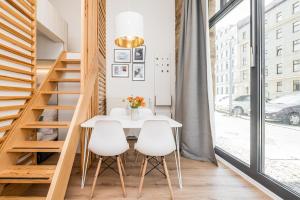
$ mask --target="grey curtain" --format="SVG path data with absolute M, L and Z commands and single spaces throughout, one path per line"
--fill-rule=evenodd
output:
M 212 108 L 213 110 L 212 83 L 211 70 L 209 54 L 208 16 L 208 0 L 184 0 L 183 3 L 181 17 L 181 25 L 177 72 L 176 83 L 176 119 L 184 124 L 181 130 L 181 147 L 182 155 L 188 158 L 205 161 L 210 161 L 217 164 L 213 144 L 214 126 Z

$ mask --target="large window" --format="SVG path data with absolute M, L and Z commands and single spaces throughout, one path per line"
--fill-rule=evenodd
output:
M 250 37 L 246 37 L 250 34 L 250 0 L 246 0 L 241 3 L 222 19 L 211 29 L 211 33 L 216 34 L 216 39 L 213 43 L 212 49 L 215 49 L 216 59 L 212 58 L 214 65 L 214 76 L 216 77 L 226 75 L 226 79 L 222 82 L 215 81 L 214 84 L 215 90 L 221 87 L 225 88 L 225 93 L 217 93 L 215 97 L 215 117 L 217 126 L 216 127 L 216 145 L 243 162 L 249 164 L 250 162 L 250 90 L 250 57 L 249 52 Z M 217 70 L 217 66 L 222 65 L 226 64 L 226 69 L 221 72 Z M 225 56 L 221 56 L 223 52 L 227 52 Z M 216 46 L 221 47 L 217 49 Z
M 211 37 L 211 55 L 213 77 L 227 76 L 226 81 L 214 80 L 216 136 L 216 150 L 217 154 L 248 175 L 284 199 L 300 199 L 300 34 L 300 0 L 231 0 L 224 4 L 225 0 L 212 0 L 219 1 L 221 6 L 219 10 L 210 20 L 210 36 L 214 35 L 217 37 Z M 226 65 L 226 63 L 230 64 L 225 71 L 217 70 L 218 66 Z
M 288 49 L 293 49 L 289 52 L 282 52 L 283 57 L 279 58 L 275 56 L 265 60 L 265 65 L 272 66 L 276 66 L 275 70 L 277 74 L 281 74 L 279 82 L 276 76 L 265 78 L 265 82 L 270 86 L 264 91 L 269 94 L 268 101 L 265 102 L 265 114 L 264 133 L 265 139 L 264 144 L 264 164 L 262 172 L 274 179 L 300 193 L 300 94 L 298 93 L 300 89 L 300 81 L 299 64 L 298 60 L 294 60 L 294 58 L 299 58 L 300 42 L 299 38 L 293 39 L 297 35 L 291 33 L 289 37 L 284 37 L 279 43 L 275 40 L 266 42 L 264 46 L 266 50 L 271 50 L 275 43 Z M 265 2 L 265 18 L 270 19 L 277 15 L 279 9 L 286 19 L 281 23 L 274 26 L 278 29 L 289 31 L 292 26 L 294 31 L 298 31 L 299 22 L 293 22 L 294 17 L 293 14 L 298 12 L 300 3 L 290 0 L 284 1 L 270 0 Z M 271 25 L 266 25 L 265 30 L 265 35 L 273 34 L 277 34 Z M 276 81 L 276 90 L 271 87 Z M 276 65 L 272 64 L 278 61 L 282 63 Z M 293 12 L 290 12 L 288 8 L 293 8 Z

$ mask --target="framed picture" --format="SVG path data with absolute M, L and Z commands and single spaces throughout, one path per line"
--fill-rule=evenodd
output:
M 145 81 L 145 64 L 143 63 L 133 63 L 132 66 L 132 80 L 135 81 Z
M 114 62 L 119 63 L 130 63 L 131 61 L 131 49 L 114 49 Z
M 112 64 L 112 77 L 127 78 L 129 77 L 129 64 Z
M 146 50 L 146 46 L 139 46 L 141 47 L 134 48 L 133 51 L 133 62 L 138 63 L 143 63 L 145 62 Z

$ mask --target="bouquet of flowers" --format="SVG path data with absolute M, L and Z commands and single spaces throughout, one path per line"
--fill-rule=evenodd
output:
M 145 107 L 146 104 L 144 98 L 139 96 L 134 97 L 130 96 L 127 98 L 130 108 L 135 109 L 141 107 Z

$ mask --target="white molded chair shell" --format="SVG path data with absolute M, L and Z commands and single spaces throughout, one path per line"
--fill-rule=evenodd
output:
M 151 116 L 153 116 L 153 113 L 151 109 L 147 108 L 140 108 L 139 111 L 139 117 L 141 118 L 145 118 Z
M 139 135 L 137 143 L 135 145 L 135 149 L 141 153 L 145 155 L 152 156 L 164 156 L 169 154 L 175 151 L 176 147 L 174 137 L 169 122 L 164 120 L 148 120 L 144 122 L 144 123 Z
M 92 132 L 91 138 L 88 146 L 89 150 L 98 155 L 105 156 L 114 156 L 119 155 L 123 153 L 129 149 L 129 145 L 126 139 L 125 134 L 122 127 L 120 122 L 112 120 L 100 120 L 95 123 L 95 126 Z
M 116 117 L 122 116 L 126 116 L 127 114 L 127 110 L 124 108 L 120 108 L 116 107 L 118 108 L 112 108 L 110 112 L 110 116 L 118 116 Z

